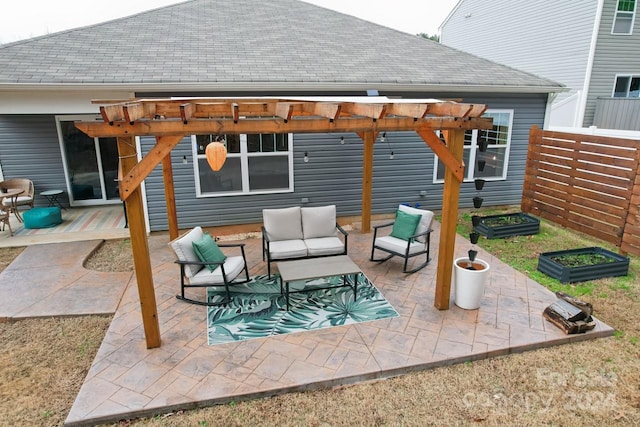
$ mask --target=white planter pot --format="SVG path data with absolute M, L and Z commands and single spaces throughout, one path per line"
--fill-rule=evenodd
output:
M 480 301 L 484 293 L 490 269 L 489 263 L 477 258 L 471 263 L 468 257 L 458 258 L 454 262 L 455 304 L 461 308 L 472 310 L 480 307 Z M 473 265 L 474 269 L 467 269 L 469 264 Z

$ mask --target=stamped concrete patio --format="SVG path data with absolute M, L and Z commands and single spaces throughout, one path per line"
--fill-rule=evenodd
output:
M 595 329 L 585 334 L 568 336 L 542 318 L 542 310 L 556 298 L 551 292 L 483 251 L 479 256 L 491 263 L 491 278 L 480 309 L 467 312 L 451 304 L 451 310 L 440 311 L 433 307 L 439 235 L 439 224 L 435 223 L 432 244 L 433 262 L 419 273 L 404 275 L 400 259 L 378 264 L 368 261 L 372 235 L 351 231 L 349 238 L 349 255 L 401 315 L 396 318 L 209 347 L 206 336 L 206 308 L 176 301 L 179 270 L 167 245 L 168 235 L 153 235 L 149 241 L 162 342 L 161 348 L 146 349 L 135 278 L 117 274 L 113 276 L 86 272 L 80 262 L 64 264 L 65 278 L 56 281 L 58 290 L 68 288 L 79 295 L 85 312 L 104 312 L 102 305 L 111 304 L 112 298 L 89 296 L 79 289 L 95 286 L 110 288 L 114 294 L 122 293 L 114 318 L 66 421 L 66 425 L 87 425 L 278 394 L 386 378 L 414 371 L 571 342 L 613 335 L 613 329 L 599 321 Z M 261 258 L 260 239 L 248 239 L 246 249 L 251 274 L 266 274 L 266 265 Z M 65 314 L 45 312 L 35 293 L 28 292 L 32 304 L 12 315 L 0 301 L 0 308 L 8 318 Z M 0 294 L 8 282 L 19 278 L 20 265 L 12 265 L 0 275 Z M 461 257 L 468 248 L 468 241 L 459 236 L 456 245 Z M 77 302 L 57 303 L 58 311 L 72 311 Z M 84 256 L 88 256 L 93 245 L 85 243 Z

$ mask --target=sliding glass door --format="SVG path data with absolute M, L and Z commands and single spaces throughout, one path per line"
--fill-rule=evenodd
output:
M 119 201 L 117 177 L 118 163 L 117 145 L 115 138 L 91 138 L 74 127 L 73 122 L 77 120 L 91 120 L 94 116 L 63 116 L 57 118 L 58 131 L 59 135 L 71 205 L 75 206 L 109 204 Z

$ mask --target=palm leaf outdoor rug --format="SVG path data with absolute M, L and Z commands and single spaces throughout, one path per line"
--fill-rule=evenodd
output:
M 339 285 L 342 277 L 331 277 L 290 283 L 290 308 L 287 312 L 285 296 L 280 294 L 279 275 L 273 274 L 270 280 L 266 275 L 254 276 L 250 282 L 232 287 L 232 300 L 229 305 L 208 307 L 208 345 L 221 344 L 231 342 L 351 324 L 400 316 L 397 312 L 365 275 L 361 274 L 359 279 L 356 299 L 351 287 L 347 286 L 328 289 L 312 289 Z M 223 301 L 224 297 L 224 288 L 207 288 L 209 302 Z M 291 292 L 302 289 L 306 291 L 298 293 Z

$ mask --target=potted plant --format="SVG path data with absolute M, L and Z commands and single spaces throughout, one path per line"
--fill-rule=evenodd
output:
M 471 310 L 479 308 L 481 299 L 484 293 L 490 269 L 489 265 L 486 261 L 476 258 L 477 251 L 470 249 L 468 257 L 457 258 L 454 263 L 455 304 L 461 308 Z

